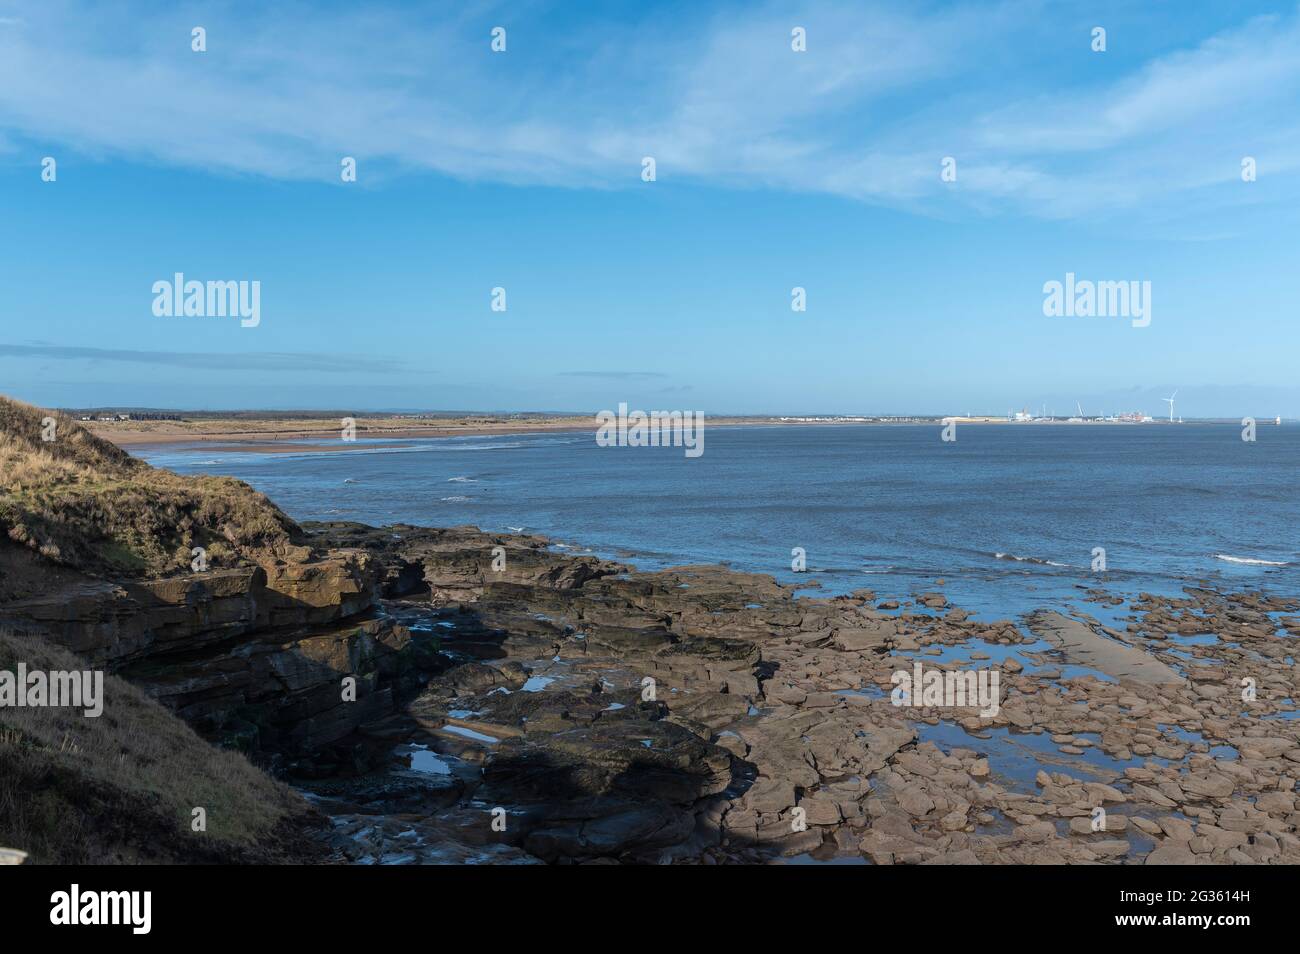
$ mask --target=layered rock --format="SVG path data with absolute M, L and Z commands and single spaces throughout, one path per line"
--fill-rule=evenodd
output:
M 1198 619 L 1165 620 L 1167 602 L 1144 595 L 1129 632 L 1106 635 L 1123 646 L 1122 672 L 1108 673 L 1112 660 L 1071 655 L 1074 645 L 1031 652 L 1032 636 L 1013 621 L 977 621 L 931 593 L 908 607 L 864 593 L 831 599 L 799 599 L 769 578 L 709 567 L 598 575 L 572 586 L 491 579 L 480 564 L 467 601 L 451 601 L 443 589 L 432 612 L 416 602 L 389 606 L 403 620 L 424 612 L 444 632 L 443 653 L 458 663 L 432 681 L 408 708 L 411 738 L 439 755 L 456 779 L 455 803 L 393 835 L 427 847 L 399 854 L 400 861 L 479 855 L 486 860 L 752 861 L 794 854 L 858 854 L 875 863 L 1268 862 L 1300 860 L 1295 788 L 1300 745 L 1294 721 L 1260 722 L 1294 695 L 1294 670 L 1265 620 L 1300 608 L 1295 601 L 1203 593 L 1188 601 Z M 918 661 L 947 672 L 980 665 L 981 659 L 1000 670 L 1002 688 L 997 709 L 898 707 L 889 700 L 893 673 Z M 1194 648 L 1224 667 L 1192 666 L 1162 650 L 1148 628 L 1231 633 L 1269 698 L 1255 715 L 1240 712 L 1238 653 Z M 501 544 L 503 537 L 475 541 L 462 529 L 455 553 Z M 430 581 L 441 578 L 437 557 L 427 550 L 420 565 Z M 1105 626 L 1083 619 L 1099 641 Z M 1214 747 L 1233 747 L 1229 762 Z
M 535 536 L 488 534 L 474 527 L 426 528 L 402 524 L 381 528 L 346 522 L 305 523 L 303 527 L 316 546 L 365 550 L 384 566 L 381 595 L 392 598 L 419 594 L 437 604 L 478 599 L 489 585 L 510 583 L 562 590 L 577 588 L 588 581 L 621 572 L 625 567 L 592 557 L 567 556 L 548 549 L 549 541 Z
M 0 605 L 0 621 L 27 631 L 35 631 L 84 656 L 89 662 L 114 669 L 161 655 L 188 654 L 207 646 L 268 630 L 284 630 L 327 623 L 357 615 L 374 605 L 378 566 L 365 551 L 335 551 L 327 556 L 300 563 L 215 569 L 161 579 L 118 582 L 88 579 Z
M 704 565 L 645 574 L 609 560 L 560 553 L 540 537 L 451 529 L 304 524 L 301 540 L 270 558 L 159 578 L 94 579 L 61 567 L 43 592 L 30 572 L 0 607 L 0 621 L 39 632 L 135 682 L 214 739 L 272 759 L 310 784 L 338 822 L 335 846 L 348 858 L 379 860 L 721 862 L 851 854 L 875 863 L 1267 863 L 1300 861 L 1300 741 L 1292 637 L 1300 635 L 1300 602 L 1260 594 L 1221 594 L 1189 587 L 1185 599 L 1140 595 L 1123 630 L 1082 615 L 1043 613 L 1025 621 L 975 619 L 935 591 L 884 601 L 867 591 L 830 599 L 802 598 L 769 577 Z M 893 704 L 894 675 L 918 663 L 945 672 L 994 667 L 1002 680 L 996 707 Z M 1086 598 L 1114 607 L 1112 595 L 1090 590 Z

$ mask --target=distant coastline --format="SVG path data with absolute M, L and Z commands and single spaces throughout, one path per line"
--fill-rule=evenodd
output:
M 356 437 L 365 443 L 342 441 L 323 446 L 318 442 L 339 437 L 340 417 L 311 417 L 201 416 L 171 420 L 94 420 L 82 422 L 92 433 L 125 448 L 201 443 L 218 445 L 211 449 L 224 452 L 281 453 L 373 449 L 400 445 L 375 445 L 374 440 L 403 441 L 417 439 L 595 431 L 594 415 L 540 416 L 523 420 L 490 418 L 479 416 L 420 418 L 384 416 L 356 417 Z M 762 426 L 859 426 L 941 425 L 949 421 L 971 425 L 1046 426 L 1180 426 L 1159 420 L 1143 422 L 1060 418 L 1013 422 L 1003 418 L 987 416 L 789 417 L 728 415 L 708 418 L 705 425 L 716 427 Z M 1186 424 L 1223 424 L 1239 426 L 1236 420 L 1196 420 Z M 1261 425 L 1274 425 L 1274 419 L 1259 419 Z

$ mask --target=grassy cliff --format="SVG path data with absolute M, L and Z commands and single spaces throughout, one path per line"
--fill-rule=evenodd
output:
M 312 821 L 311 809 L 301 798 L 251 765 L 241 754 L 213 748 L 176 716 L 119 678 L 105 676 L 102 715 L 88 719 L 81 709 L 45 707 L 0 707 L 0 846 L 29 852 L 29 863 L 90 864 L 135 863 L 265 863 L 314 859 L 320 852 L 303 832 Z M 84 661 L 41 640 L 0 631 L 0 669 L 13 671 L 21 660 L 32 670 L 85 670 Z M 193 809 L 206 810 L 206 832 L 192 831 Z
M 92 435 L 73 419 L 0 396 L 0 537 L 54 562 L 88 574 L 121 578 L 165 575 L 190 568 L 192 547 L 204 547 L 211 567 L 303 555 L 300 528 L 267 499 L 242 482 L 229 478 L 179 475 L 150 467 L 108 442 Z
M 242 755 L 214 748 L 176 716 L 121 679 L 105 675 L 103 713 L 93 719 L 72 708 L 0 706 L 0 847 L 26 851 L 36 863 L 263 862 L 314 860 L 320 856 L 318 842 L 306 834 L 317 818 L 303 799 L 250 764 Z M 89 433 L 71 418 L 0 397 L 0 604 L 93 576 L 124 580 L 190 570 L 191 546 L 205 547 L 210 566 L 306 557 L 299 528 L 269 501 L 238 480 L 202 476 L 186 477 L 151 467 Z M 31 671 L 85 671 L 87 662 L 41 638 L 0 630 L 0 671 L 15 672 L 20 661 Z M 207 831 L 191 829 L 195 808 L 206 810 Z

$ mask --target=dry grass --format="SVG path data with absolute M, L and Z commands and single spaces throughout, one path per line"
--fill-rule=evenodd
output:
M 249 486 L 231 478 L 180 475 L 148 466 L 109 442 L 92 435 L 73 419 L 0 396 L 0 533 L 51 560 L 94 574 L 122 576 L 155 576 L 189 569 L 192 547 L 204 546 L 211 567 L 282 557 L 303 538 L 300 530 L 285 514 Z M 42 420 L 55 419 L 55 441 L 42 441 Z
M 105 676 L 103 715 L 86 719 L 80 709 L 0 707 L 0 845 L 29 852 L 37 862 L 72 864 L 156 862 L 264 862 L 311 859 L 315 853 L 303 832 L 311 811 L 302 799 L 249 764 L 242 755 L 213 748 L 167 710 L 119 678 Z M 68 652 L 35 639 L 0 631 L 0 669 L 13 670 L 18 660 L 37 670 L 84 670 L 86 664 Z M 191 831 L 193 808 L 207 809 L 207 832 Z
M 311 812 L 302 799 L 249 764 L 242 755 L 213 748 L 174 715 L 119 678 L 106 676 L 103 714 L 95 719 L 68 708 L 0 708 L 0 845 L 30 852 L 34 861 L 69 863 L 282 861 L 316 857 L 302 829 Z M 67 573 L 49 563 L 114 577 L 157 575 L 189 568 L 192 546 L 205 546 L 211 566 L 302 555 L 299 528 L 260 494 L 236 480 L 203 476 L 186 477 L 148 466 L 64 416 L 0 397 L 0 564 L 0 577 Z M 0 631 L 0 671 L 21 661 L 38 670 L 85 670 L 84 661 L 41 640 Z M 192 809 L 206 809 L 207 832 L 191 831 Z M 44 418 L 54 418 L 55 441 L 41 440 Z M 15 544 L 41 557 L 21 555 Z

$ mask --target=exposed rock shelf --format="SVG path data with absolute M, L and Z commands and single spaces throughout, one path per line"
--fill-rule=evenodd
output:
M 0 458 L 10 469 L 0 494 L 0 633 L 18 652 L 75 654 L 144 690 L 204 735 L 292 778 L 334 822 L 328 845 L 337 857 L 374 862 L 748 861 L 837 855 L 880 863 L 1180 862 L 1300 862 L 1300 724 L 1294 658 L 1300 600 L 1253 593 L 1220 593 L 1189 587 L 1180 599 L 1141 594 L 1118 630 L 1080 613 L 1038 612 L 1024 622 L 975 620 L 937 591 L 879 600 L 869 590 L 832 598 L 800 597 L 770 577 L 703 565 L 646 573 L 611 561 L 557 552 L 544 538 L 455 528 L 295 523 L 248 486 L 224 478 L 186 478 L 147 468 L 60 418 L 65 437 L 49 447 L 39 438 L 40 411 L 0 399 Z M 942 671 L 996 668 L 999 705 L 892 705 L 893 675 L 919 664 Z M 241 761 L 241 803 L 278 807 L 228 846 L 224 858 L 268 858 L 246 842 L 254 829 L 296 845 L 285 829 L 309 821 L 304 805 Z M 69 766 L 55 747 L 55 718 L 0 736 L 0 755 L 32 778 Z M 121 689 L 143 722 L 177 742 L 190 766 L 214 754 L 164 710 Z M 171 860 L 184 856 L 184 828 L 169 815 L 147 830 L 166 830 Z M 141 858 L 149 846 L 106 842 L 97 851 Z M 210 550 L 211 568 L 188 573 L 191 545 Z M 1091 588 L 1082 597 L 1114 611 L 1123 598 Z M 67 791 L 86 792 L 72 772 Z

